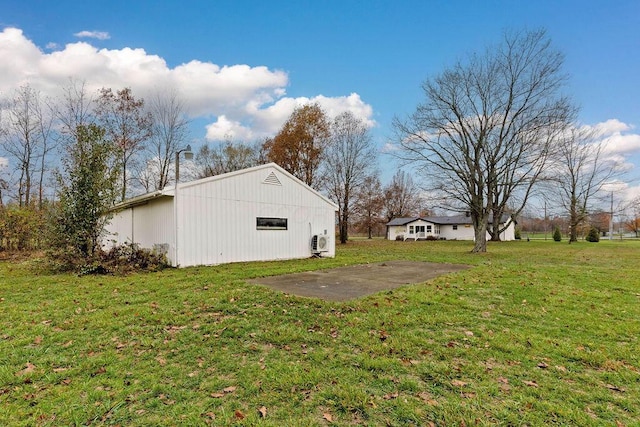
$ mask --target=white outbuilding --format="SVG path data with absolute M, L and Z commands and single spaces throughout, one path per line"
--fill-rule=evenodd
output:
M 270 163 L 229 173 L 180 184 L 174 187 L 132 198 L 114 206 L 113 216 L 105 229 L 104 246 L 134 243 L 142 247 L 164 251 L 173 266 L 211 265 L 234 262 L 305 258 L 315 255 L 335 257 L 335 221 L 337 205 L 274 163 Z

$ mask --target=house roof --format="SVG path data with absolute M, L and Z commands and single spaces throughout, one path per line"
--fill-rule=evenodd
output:
M 385 225 L 390 226 L 402 226 L 420 220 L 434 224 L 443 225 L 461 225 L 472 224 L 472 220 L 470 216 L 464 215 L 457 215 L 453 216 L 441 216 L 419 217 L 408 217 L 394 218 Z M 501 221 L 501 223 L 506 223 L 511 216 L 507 214 L 503 214 Z M 493 222 L 492 218 L 490 218 L 489 223 Z
M 205 183 L 219 180 L 228 179 L 240 175 L 263 169 L 275 169 L 280 173 L 287 176 L 320 198 L 333 207 L 338 211 L 338 206 L 328 198 L 317 191 L 275 163 L 270 163 L 218 175 L 178 184 L 178 189 L 186 188 Z M 117 211 L 145 204 L 154 199 L 161 197 L 174 197 L 175 187 L 168 186 L 161 190 L 145 194 L 128 199 L 113 206 L 110 211 Z

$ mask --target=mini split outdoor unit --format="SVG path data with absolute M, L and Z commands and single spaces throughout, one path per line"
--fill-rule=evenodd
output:
M 329 250 L 329 235 L 313 235 L 311 242 L 311 248 L 313 253 L 328 252 Z

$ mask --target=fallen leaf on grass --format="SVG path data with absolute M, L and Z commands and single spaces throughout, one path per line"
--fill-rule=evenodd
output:
M 37 336 L 34 340 L 33 344 L 36 345 L 40 345 L 42 343 L 43 337 L 41 336 Z
M 467 385 L 468 383 L 458 380 L 452 380 L 451 383 L 453 386 L 458 387 L 463 387 Z
M 606 384 L 605 387 L 613 391 L 615 391 L 619 392 L 624 393 L 626 390 L 617 386 L 609 384 Z
M 437 400 L 435 400 L 431 394 L 427 392 L 422 392 L 417 395 L 423 400 L 423 401 L 429 405 L 434 406 L 438 406 L 439 404 Z
M 246 416 L 243 412 L 240 411 L 240 410 L 236 410 L 234 414 L 235 418 L 241 420 L 247 417 Z
M 221 398 L 225 396 L 227 394 L 232 393 L 238 388 L 234 386 L 230 386 L 223 389 L 222 392 L 215 392 L 210 394 L 211 397 L 216 398 Z
M 531 381 L 525 380 L 522 382 L 526 385 L 533 387 L 539 387 L 539 386 L 535 381 Z
M 264 406 L 263 406 L 259 408 L 258 411 L 259 412 L 261 417 L 264 418 L 266 418 L 267 414 L 267 408 Z
M 625 425 L 619 421 L 617 419 L 616 422 L 616 426 L 619 427 L 625 427 Z
M 24 369 L 21 370 L 16 373 L 16 376 L 21 376 L 26 375 L 33 372 L 35 370 L 36 366 L 29 362 L 27 362 Z
M 549 368 L 548 367 L 548 366 L 545 362 L 541 362 L 537 364 L 537 367 L 543 369 Z
M 98 376 L 96 375 L 102 374 L 106 372 L 106 368 L 103 366 L 99 368 L 96 371 L 91 374 L 91 377 Z
M 323 415 L 323 419 L 330 423 L 334 422 L 333 421 L 332 416 L 330 413 L 324 413 Z
M 383 396 L 383 399 L 387 400 L 396 399 L 399 395 L 398 391 L 393 393 L 390 393 Z

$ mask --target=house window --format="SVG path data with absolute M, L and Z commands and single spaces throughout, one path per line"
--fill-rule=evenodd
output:
M 431 225 L 427 225 L 426 227 L 426 231 L 430 233 L 432 232 L 432 227 Z
M 278 218 L 260 217 L 256 217 L 256 228 L 259 230 L 288 230 L 288 218 Z
M 414 234 L 414 226 L 409 226 L 409 234 Z
M 458 226 L 456 225 L 454 225 L 452 226 L 453 230 L 457 230 L 458 228 Z
M 416 232 L 419 233 L 424 233 L 425 229 L 425 226 L 416 226 Z

